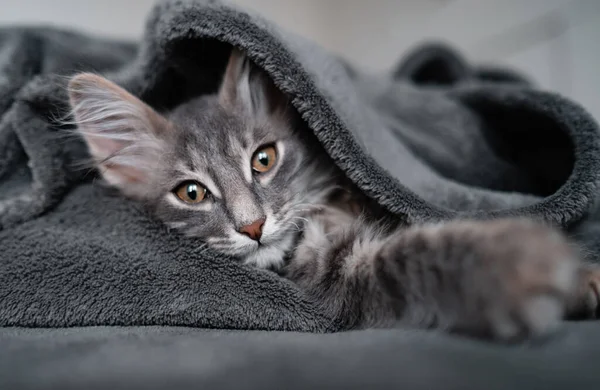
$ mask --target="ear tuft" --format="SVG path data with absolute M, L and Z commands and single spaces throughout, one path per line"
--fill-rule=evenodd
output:
M 164 138 L 169 127 L 168 121 L 140 100 L 112 82 L 98 75 L 86 73 L 73 76 L 68 85 L 71 108 L 77 129 L 87 143 L 90 152 L 103 176 L 109 183 L 131 196 L 144 196 L 143 184 L 150 181 L 150 175 L 156 162 L 156 156 L 164 148 Z
M 230 55 L 219 92 L 219 100 L 221 105 L 231 110 L 241 111 L 247 114 L 257 118 L 270 116 L 286 108 L 287 102 L 285 95 L 275 86 L 273 82 L 264 71 L 257 66 L 242 52 L 238 49 L 234 47 Z

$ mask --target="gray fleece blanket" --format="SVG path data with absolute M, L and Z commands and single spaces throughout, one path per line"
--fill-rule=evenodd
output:
M 66 136 L 60 120 L 67 111 L 66 80 L 74 72 L 84 70 L 100 72 L 160 110 L 166 110 L 191 97 L 216 90 L 232 45 L 242 48 L 284 91 L 331 157 L 356 185 L 393 215 L 410 223 L 463 218 L 494 218 L 504 216 L 529 216 L 561 227 L 580 244 L 591 261 L 600 258 L 597 194 L 600 181 L 600 135 L 597 124 L 579 105 L 556 95 L 536 90 L 526 78 L 510 70 L 473 66 L 448 47 L 432 44 L 409 53 L 391 73 L 370 75 L 315 45 L 251 13 L 214 1 L 169 0 L 158 3 L 148 18 L 146 31 L 140 44 L 110 41 L 50 28 L 0 28 L 0 327 L 0 341 L 9 348 L 0 348 L 0 378 L 33 387 L 51 383 L 65 389 L 68 383 L 105 378 L 105 384 L 124 376 L 123 367 L 131 367 L 138 376 L 130 385 L 157 386 L 156 377 L 175 378 L 183 367 L 184 383 L 230 384 L 280 387 L 289 382 L 281 375 L 266 376 L 265 367 L 300 367 L 316 381 L 350 387 L 359 375 L 395 386 L 440 383 L 445 387 L 468 388 L 482 382 L 473 378 L 466 362 L 479 362 L 497 377 L 513 366 L 505 358 L 524 363 L 537 355 L 535 350 L 508 350 L 440 336 L 429 338 L 424 349 L 417 333 L 402 330 L 313 335 L 341 330 L 294 285 L 269 272 L 246 267 L 212 252 L 193 239 L 176 236 L 146 214 L 141 206 L 95 184 L 95 175 L 78 167 L 87 153 L 80 140 Z M 587 326 L 567 325 L 577 342 L 543 341 L 543 360 L 555 378 L 569 378 L 570 383 L 600 379 L 588 362 L 600 356 L 600 323 Z M 196 372 L 194 362 L 205 365 L 222 343 L 224 353 L 235 354 L 236 344 L 243 348 L 249 361 L 209 365 Z M 115 326 L 133 327 L 122 330 L 107 328 L 56 331 L 20 328 Z M 427 367 L 415 372 L 405 361 L 418 352 L 421 364 L 433 363 L 433 377 Z M 448 357 L 462 356 L 450 364 L 462 375 L 449 374 L 438 353 L 449 348 Z M 81 347 L 104 355 L 79 362 Z M 229 329 L 224 331 L 170 330 L 164 326 Z M 378 365 L 403 366 L 406 378 Z M 247 332 L 251 330 L 306 332 L 302 334 Z M 334 370 L 325 362 L 325 356 L 338 359 Z M 122 336 L 131 342 L 131 351 L 119 344 Z M 536 375 L 526 374 L 522 382 L 536 379 Z M 244 372 L 237 380 L 230 371 Z

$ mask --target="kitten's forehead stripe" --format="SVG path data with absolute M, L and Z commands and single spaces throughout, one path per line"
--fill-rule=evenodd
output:
M 185 158 L 185 162 L 187 166 L 190 171 L 196 171 L 198 168 L 198 163 L 197 165 L 198 160 L 197 151 L 193 150 L 193 147 L 191 143 L 189 143 L 187 149 L 187 153 L 183 157 Z
M 230 136 L 230 142 L 231 150 L 235 156 L 235 162 L 236 166 L 240 169 L 243 175 L 245 180 L 247 184 L 252 184 L 251 160 L 253 151 L 249 151 L 247 147 L 244 147 L 244 142 L 242 137 L 241 141 L 240 138 L 234 136 Z

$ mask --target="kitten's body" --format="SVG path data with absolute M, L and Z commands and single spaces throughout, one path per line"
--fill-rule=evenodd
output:
M 542 332 L 556 325 L 567 309 L 597 310 L 597 290 L 579 289 L 581 265 L 563 237 L 551 230 L 526 221 L 456 222 L 436 226 L 398 227 L 389 220 L 383 221 L 375 206 L 349 182 L 287 104 L 285 98 L 262 73 L 234 49 L 219 94 L 189 101 L 163 117 L 106 79 L 91 75 L 76 76 L 70 84 L 71 101 L 78 126 L 106 180 L 129 196 L 143 200 L 166 225 L 205 241 L 209 247 L 254 266 L 274 269 L 298 284 L 339 323 L 347 328 L 387 326 L 399 321 L 412 325 L 439 328 L 502 339 L 510 339 Z M 594 292 L 587 305 L 577 307 L 570 300 Z

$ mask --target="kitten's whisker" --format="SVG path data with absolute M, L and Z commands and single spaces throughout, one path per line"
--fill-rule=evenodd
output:
M 232 242 L 232 241 L 226 238 L 210 238 L 206 241 L 209 243 L 213 244 L 218 244 L 222 243 L 227 244 L 231 244 Z
M 293 216 L 290 218 L 290 222 L 292 220 L 299 220 L 303 222 L 308 223 L 309 221 L 308 219 L 303 217 L 297 216 Z

